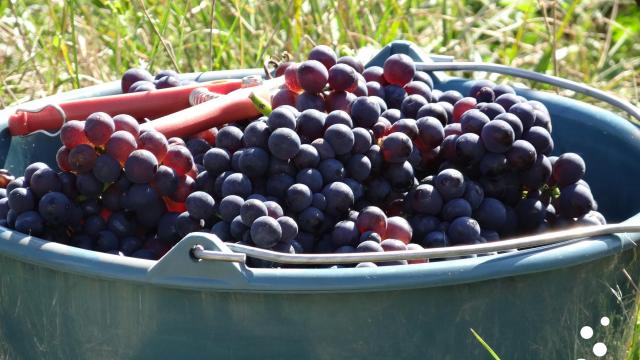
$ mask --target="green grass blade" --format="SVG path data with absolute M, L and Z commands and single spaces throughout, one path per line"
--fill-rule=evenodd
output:
M 473 328 L 470 328 L 470 330 L 479 343 L 483 346 L 492 357 L 495 360 L 500 360 L 500 358 L 496 353 L 480 336 Z

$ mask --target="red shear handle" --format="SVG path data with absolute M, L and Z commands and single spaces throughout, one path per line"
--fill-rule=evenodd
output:
M 164 116 L 153 121 L 142 124 L 141 128 L 151 128 L 163 133 L 167 138 L 174 137 L 185 137 L 214 127 L 218 127 L 228 123 L 258 117 L 260 113 L 249 97 L 252 93 L 270 103 L 270 92 L 284 83 L 283 76 L 265 82 L 259 86 L 239 89 L 226 95 L 174 113 Z
M 242 84 L 241 80 L 232 79 L 215 81 L 159 90 L 74 100 L 59 104 L 68 119 L 83 120 L 94 112 L 105 112 L 113 116 L 119 114 L 128 114 L 140 120 L 144 118 L 152 119 L 184 109 L 189 107 L 189 95 L 194 88 L 204 87 L 215 93 L 226 94 L 240 88 Z M 8 122 L 9 129 L 12 135 L 26 135 L 38 130 L 55 131 L 61 127 L 63 120 L 58 112 L 50 106 L 36 113 L 19 112 L 10 116 Z

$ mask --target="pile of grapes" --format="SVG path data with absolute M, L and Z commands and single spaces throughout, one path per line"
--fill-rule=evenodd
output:
M 61 130 L 62 147 L 57 153 L 59 172 L 39 162 L 28 166 L 24 175 L 10 182 L 0 201 L 0 224 L 26 233 L 82 248 L 141 258 L 158 259 L 186 234 L 197 231 L 211 232 L 223 240 L 286 253 L 339 253 L 395 251 L 480 243 L 573 226 L 605 224 L 584 177 L 586 166 L 581 157 L 573 152 L 551 157 L 554 146 L 550 115 L 542 103 L 519 97 L 511 87 L 481 80 L 474 83 L 466 98 L 456 91 L 437 91 L 428 73 L 416 71 L 414 62 L 404 54 L 391 55 L 382 66 L 366 68 L 352 57 L 339 57 L 327 46 L 317 46 L 302 63 L 287 62 L 277 69 L 287 84 L 272 97 L 272 112 L 267 116 L 206 131 L 187 139 L 167 138 L 155 131 L 140 131 L 137 120 L 125 115 L 92 114 L 84 121 L 68 121 Z M 407 264 L 407 260 L 374 264 L 361 262 L 358 267 Z M 279 266 L 254 259 L 251 266 Z

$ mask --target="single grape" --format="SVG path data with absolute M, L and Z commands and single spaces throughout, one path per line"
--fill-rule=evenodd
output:
M 21 212 L 16 218 L 14 228 L 19 232 L 30 235 L 34 236 L 38 236 L 44 233 L 45 225 L 43 220 L 39 213 L 35 211 L 29 211 Z
M 121 81 L 121 85 L 122 93 L 130 92 L 129 90 L 131 86 L 135 83 L 139 81 L 152 81 L 153 77 L 147 70 L 139 68 L 131 68 L 124 73 Z
M 441 195 L 434 186 L 427 184 L 423 184 L 418 186 L 409 193 L 411 204 L 414 210 L 419 213 L 430 215 L 435 215 L 439 214 L 443 204 L 443 199 Z
M 289 187 L 286 193 L 285 199 L 288 210 L 293 212 L 298 213 L 312 205 L 312 192 L 308 186 L 303 184 L 298 183 L 293 185 Z
M 385 137 L 382 143 L 381 148 L 384 158 L 387 162 L 396 163 L 402 163 L 408 159 L 413 147 L 411 140 L 408 136 L 403 133 L 397 133 L 393 133 Z
M 269 165 L 269 155 L 266 151 L 261 148 L 255 147 L 250 147 L 243 150 L 240 157 L 238 166 L 240 171 L 250 177 L 258 177 L 264 175 L 268 171 Z
M 464 133 L 472 133 L 480 135 L 483 127 L 491 121 L 488 116 L 476 109 L 472 109 L 465 112 L 460 118 L 461 128 Z
M 477 221 L 472 218 L 468 217 L 460 217 L 452 221 L 447 231 L 447 237 L 451 242 L 453 244 L 474 244 L 480 240 L 480 226 Z
M 493 119 L 497 116 L 501 114 L 504 114 L 505 112 L 504 108 L 500 105 L 496 103 L 477 103 L 476 108 L 486 115 L 491 119 Z
M 523 132 L 527 132 L 534 124 L 535 120 L 535 115 L 533 107 L 527 103 L 518 103 L 511 106 L 508 110 L 508 112 L 513 114 L 517 116 L 521 120 L 523 127 Z
M 165 136 L 161 133 L 157 131 L 147 131 L 139 136 L 138 148 L 150 151 L 156 158 L 159 164 L 163 161 L 168 151 L 169 144 Z
M 558 199 L 558 205 L 557 209 L 560 215 L 569 218 L 579 218 L 593 210 L 596 210 L 596 206 L 591 192 L 589 188 L 580 184 L 571 184 L 560 189 L 560 196 Z
M 269 115 L 266 124 L 271 132 L 279 128 L 287 128 L 295 130 L 297 125 L 296 114 L 287 108 L 281 107 L 273 110 Z M 245 137 L 246 135 L 246 128 L 245 130 Z
M 427 148 L 431 149 L 435 148 L 441 144 L 444 138 L 444 129 L 441 122 L 437 119 L 433 117 L 428 116 L 426 117 L 421 117 L 416 121 L 416 125 L 418 130 L 418 137 L 419 143 Z
M 201 191 L 197 191 L 190 194 L 186 199 L 185 204 L 190 216 L 196 219 L 201 219 L 206 220 L 211 218 L 214 214 L 214 210 L 215 202 L 213 198 L 207 193 Z
M 120 177 L 122 170 L 121 164 L 118 161 L 108 154 L 101 154 L 97 159 L 94 166 L 93 171 L 94 176 L 99 180 L 104 183 L 113 183 Z
M 526 189 L 531 190 L 536 190 L 540 188 L 544 184 L 545 184 L 550 177 L 552 171 L 550 162 L 546 156 L 538 154 L 536 160 L 532 166 L 525 171 L 521 173 L 520 178 L 521 183 Z
M 485 149 L 479 136 L 474 133 L 465 133 L 456 138 L 455 144 L 455 154 L 457 157 L 456 161 L 461 162 L 459 163 L 470 165 L 478 163 L 484 155 Z
M 284 88 L 277 91 L 271 98 L 271 104 L 273 109 L 287 105 L 292 106 L 296 106 L 297 97 L 297 93 L 292 91 Z
M 565 153 L 560 155 L 553 165 L 552 172 L 553 178 L 558 185 L 558 186 L 563 187 L 575 183 L 583 177 L 586 170 L 586 166 L 584 161 L 578 154 L 572 153 Z
M 58 167 L 61 171 L 67 172 L 72 170 L 71 165 L 69 162 L 68 158 L 70 151 L 68 148 L 63 145 L 64 146 L 60 147 L 56 154 L 56 163 Z
M 401 217 L 397 216 L 392 216 L 387 219 L 387 224 L 386 231 L 385 235 L 387 239 L 396 239 L 401 241 L 402 243 L 407 244 L 410 242 L 413 236 L 413 230 L 408 221 Z M 382 243 L 383 248 L 386 247 Z M 390 250 L 385 249 L 386 251 Z
M 223 149 L 219 148 L 212 148 L 205 153 L 203 157 L 203 164 L 205 168 L 209 173 L 217 175 L 231 168 L 231 157 L 227 151 Z
M 339 161 L 335 159 L 329 159 L 321 161 L 318 167 L 319 172 L 320 172 L 325 183 L 329 183 L 342 180 L 345 176 L 345 170 L 343 164 Z
M 348 126 L 341 124 L 336 124 L 329 127 L 325 132 L 324 139 L 329 143 L 336 154 L 340 155 L 349 153 L 352 149 L 355 141 L 353 132 Z
M 366 180 L 369 176 L 371 172 L 371 163 L 369 159 L 365 155 L 359 154 L 354 154 L 349 160 L 346 165 L 346 169 L 348 174 L 354 179 L 361 182 Z
M 545 211 L 546 207 L 537 199 L 533 198 L 528 198 L 526 199 L 521 199 L 515 209 L 518 217 L 518 224 L 520 229 L 524 231 L 532 231 L 538 228 L 543 223 L 545 216 Z
M 307 92 L 314 93 L 320 93 L 327 84 L 329 75 L 328 70 L 322 63 L 316 60 L 308 60 L 301 63 L 300 64 L 297 70 L 297 78 L 301 88 Z
M 472 213 L 472 209 L 470 204 L 464 199 L 460 198 L 456 198 L 445 203 L 442 209 L 442 216 L 443 220 L 448 221 L 452 221 L 459 217 L 471 217 Z
M 305 108 L 313 108 L 317 110 L 325 110 L 329 112 L 338 111 L 349 111 L 350 105 L 357 97 L 356 95 L 350 92 L 342 91 L 332 91 L 325 97 L 324 102 L 324 107 L 316 100 L 317 105 L 311 106 L 305 106 Z
M 301 112 L 297 119 L 298 125 L 297 132 L 301 138 L 305 139 L 310 142 L 318 138 L 322 137 L 323 132 L 325 123 L 326 114 L 317 110 L 313 109 L 309 109 Z
M 150 151 L 144 150 L 134 150 L 127 159 L 124 167 L 127 178 L 132 182 L 141 184 L 151 182 L 158 167 L 157 159 L 155 157 Z
M 450 90 L 443 92 L 439 99 L 439 101 L 443 102 L 447 102 L 451 104 L 451 105 L 455 105 L 459 100 L 463 98 L 463 96 L 458 91 L 454 90 Z
M 322 194 L 325 196 L 327 203 L 327 212 L 329 215 L 336 216 L 344 214 L 353 206 L 355 201 L 353 192 L 349 186 L 342 182 L 337 181 L 327 184 L 322 190 Z
M 521 102 L 517 95 L 510 93 L 504 93 L 496 97 L 495 102 L 495 103 L 500 105 L 504 110 L 508 110 L 514 105 Z
M 536 148 L 527 141 L 523 140 L 516 140 L 506 154 L 508 165 L 509 167 L 519 171 L 530 169 L 536 161 L 537 155 Z
M 97 157 L 96 151 L 94 149 L 91 145 L 84 144 L 80 144 L 73 148 L 69 153 L 68 160 L 71 170 L 79 173 L 83 173 L 90 172 L 95 165 Z
M 408 95 L 419 95 L 423 97 L 429 101 L 433 101 L 433 94 L 431 88 L 425 82 L 413 80 L 404 85 L 403 88 Z
M 395 54 L 386 59 L 383 66 L 383 76 L 388 83 L 403 86 L 407 83 L 412 80 L 416 72 L 413 60 L 408 56 L 404 54 Z
M 400 192 L 406 192 L 410 190 L 415 184 L 415 178 L 414 169 L 408 161 L 401 163 L 393 163 L 388 166 L 384 175 L 389 182 L 393 190 Z
M 481 204 L 474 212 L 473 217 L 479 222 L 482 227 L 487 229 L 498 230 L 502 228 L 506 220 L 506 209 L 503 203 L 495 198 L 485 197 Z
M 296 180 L 298 183 L 306 185 L 313 192 L 318 192 L 322 189 L 324 182 L 323 176 L 319 170 L 314 168 L 306 168 L 299 171 L 296 176 Z
M 115 130 L 115 125 L 113 119 L 107 114 L 103 112 L 97 112 L 88 116 L 86 120 L 85 119 L 84 130 L 87 138 L 93 144 L 97 146 L 105 145 Z
M 385 97 L 384 99 L 387 104 L 389 108 L 400 109 L 402 102 L 407 95 L 407 93 L 402 86 L 395 85 L 388 85 L 384 87 L 385 91 Z
M 421 107 L 416 114 L 416 118 L 431 117 L 438 119 L 444 127 L 449 121 L 448 114 L 444 107 L 436 102 L 431 104 L 426 104 Z
M 383 68 L 378 66 L 371 66 L 363 70 L 362 74 L 363 76 L 367 82 L 374 81 L 379 83 L 382 85 L 387 85 L 387 83 L 383 75 Z
M 482 128 L 480 137 L 486 149 L 494 153 L 503 153 L 509 150 L 514 141 L 515 137 L 514 132 L 509 123 L 501 120 L 492 120 Z
M 49 192 L 60 192 L 62 189 L 62 184 L 59 178 L 57 173 L 53 170 L 47 167 L 43 167 L 31 174 L 29 181 L 31 190 L 38 199 Z M 27 174 L 25 171 L 25 181 L 27 181 Z
M 337 57 L 334 51 L 329 47 L 325 45 L 316 45 L 310 52 L 308 58 L 310 60 L 315 60 L 321 63 L 328 70 L 337 63 Z
M 370 98 L 365 96 L 356 98 L 351 105 L 351 109 L 350 114 L 353 120 L 355 125 L 361 127 L 366 128 L 370 128 L 377 120 L 381 113 L 379 104 L 374 100 Z
M 522 139 L 527 141 L 532 144 L 535 148 L 537 153 L 540 154 L 549 155 L 554 148 L 553 141 L 549 132 L 545 129 L 541 127 L 537 126 L 532 126 L 528 131 L 523 134 Z
M 302 88 L 299 83 L 297 74 L 300 63 L 293 63 L 287 67 L 284 71 L 285 86 L 293 93 L 298 93 L 302 91 Z
M 285 128 L 278 128 L 270 136 L 268 142 L 268 146 L 273 156 L 283 160 L 287 160 L 293 158 L 299 151 L 301 144 L 300 139 L 297 134 L 293 130 Z
M 191 154 L 185 146 L 175 145 L 174 146 L 170 146 L 163 160 L 163 165 L 167 166 L 171 168 L 179 175 L 184 175 L 190 172 L 194 165 L 194 160 Z
M 329 69 L 328 74 L 328 81 L 329 85 L 333 90 L 338 91 L 344 91 L 352 87 L 357 83 L 357 79 L 356 72 L 353 68 L 348 65 L 342 64 L 336 64 Z
M 459 122 L 464 114 L 469 110 L 474 109 L 477 104 L 476 98 L 471 97 L 464 97 L 456 102 L 454 105 L 453 114 L 453 122 Z

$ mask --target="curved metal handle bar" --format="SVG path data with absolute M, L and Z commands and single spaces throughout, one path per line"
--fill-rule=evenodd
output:
M 415 260 L 429 258 L 445 258 L 535 247 L 595 236 L 619 233 L 640 233 L 640 225 L 617 224 L 582 227 L 507 240 L 479 244 L 417 250 L 412 250 L 377 253 L 318 254 L 286 254 L 239 244 L 225 243 L 228 247 L 236 253 L 229 253 L 205 250 L 201 247 L 197 247 L 192 250 L 192 254 L 195 258 L 205 260 L 217 260 L 235 262 L 244 262 L 246 258 L 237 257 L 238 253 L 251 257 L 284 264 L 341 264 L 367 262 L 375 262 L 401 260 Z
M 57 104 L 53 103 L 49 103 L 38 108 L 27 109 L 23 108 L 17 108 L 15 111 L 16 115 L 19 112 L 34 113 L 38 113 L 49 107 L 53 108 L 61 115 L 62 121 L 61 127 L 66 123 L 67 117 L 65 111 Z M 55 132 L 51 132 L 46 130 L 37 130 L 22 136 L 26 136 L 38 133 L 46 134 L 45 135 L 54 137 L 59 135 L 61 130 Z
M 420 71 L 478 71 L 498 73 L 545 83 L 578 92 L 600 100 L 618 108 L 626 112 L 635 118 L 640 122 L 640 109 L 629 102 L 597 89 L 584 84 L 557 77 L 503 65 L 478 62 L 440 62 L 436 63 L 416 63 L 416 69 Z

